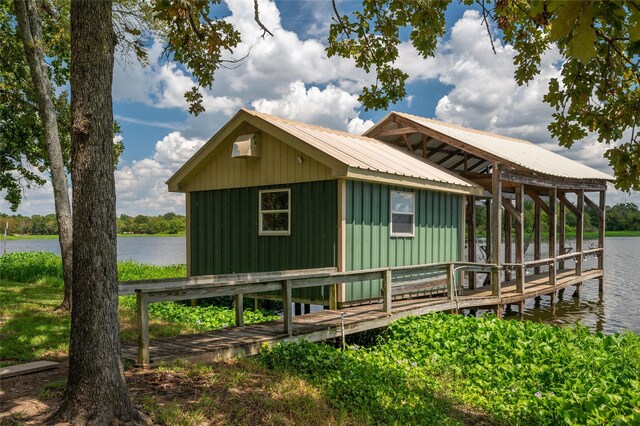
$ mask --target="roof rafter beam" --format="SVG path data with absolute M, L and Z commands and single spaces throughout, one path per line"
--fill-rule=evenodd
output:
M 436 163 L 436 164 L 441 165 L 445 163 L 451 159 L 452 158 L 458 155 L 462 155 L 464 154 L 457 150 L 452 152 L 451 152 L 445 157 L 437 162 Z
M 414 150 L 407 137 L 406 134 L 402 134 L 402 137 L 405 144 L 408 150 L 412 153 L 414 152 Z
M 503 198 L 502 200 L 502 204 L 506 211 L 519 223 L 521 223 L 523 219 L 523 214 L 516 209 L 509 198 Z
M 398 128 L 381 130 L 375 134 L 375 137 L 398 136 L 401 135 L 414 134 L 420 132 L 416 128 L 408 126 L 409 127 L 402 127 Z
M 531 190 L 525 190 L 525 193 L 534 201 L 535 205 L 541 208 L 547 215 L 551 215 L 551 210 L 547 204 L 542 200 L 538 194 Z
M 582 212 L 572 203 L 568 200 L 563 192 L 557 192 L 557 197 L 561 202 L 564 205 L 577 217 L 581 216 Z
M 444 143 L 485 158 L 490 161 L 505 163 L 505 159 L 499 157 L 484 151 L 475 148 L 463 142 L 442 133 L 421 125 L 403 117 L 398 116 L 394 116 L 394 121 L 408 126 L 412 125 L 421 132 Z
M 595 202 L 591 200 L 588 196 L 584 195 L 584 200 L 591 210 L 593 210 L 600 219 L 604 219 L 604 212 Z

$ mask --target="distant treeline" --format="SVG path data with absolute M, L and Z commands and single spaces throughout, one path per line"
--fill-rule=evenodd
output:
M 620 203 L 613 206 L 606 206 L 606 231 L 640 231 L 640 209 L 635 203 Z M 597 230 L 598 222 L 598 217 L 595 212 L 585 205 L 584 228 L 586 232 Z M 525 233 L 529 233 L 533 231 L 534 213 L 534 203 L 531 201 L 525 201 Z M 485 232 L 486 224 L 486 211 L 484 205 L 478 205 L 476 212 L 476 225 L 480 233 Z M 572 214 L 570 210 L 567 210 L 565 218 L 568 233 L 576 230 L 576 217 Z M 542 228 L 543 234 L 548 228 L 548 217 L 542 210 L 541 215 Z
M 117 220 L 117 232 L 123 234 L 174 234 L 186 232 L 186 223 L 185 216 L 177 215 L 173 212 L 158 216 L 151 216 L 139 215 L 135 216 L 121 215 Z M 2 213 L 0 217 L 0 232 L 4 232 L 5 225 L 9 223 L 8 235 L 57 235 L 57 223 L 54 214 L 29 216 L 15 215 L 9 215 Z M 635 203 L 620 203 L 613 206 L 606 206 L 606 230 L 611 231 L 640 231 L 640 209 Z M 526 201 L 525 206 L 525 232 L 529 233 L 533 230 L 534 212 L 533 201 Z M 596 214 L 586 206 L 584 219 L 585 231 L 591 231 L 597 229 L 598 219 Z M 485 210 L 483 205 L 477 205 L 477 227 L 479 232 L 485 232 Z M 566 215 L 566 223 L 569 231 L 575 230 L 576 222 L 575 217 L 569 210 Z M 542 211 L 542 222 L 543 230 L 547 229 L 548 218 Z
M 185 232 L 186 226 L 185 216 L 177 215 L 174 213 L 168 213 L 158 216 L 152 216 L 138 215 L 136 216 L 122 215 L 116 220 L 117 224 L 117 232 L 123 234 L 176 234 Z M 0 233 L 4 233 L 5 228 L 8 222 L 8 235 L 57 235 L 58 231 L 55 214 L 30 216 L 0 214 Z

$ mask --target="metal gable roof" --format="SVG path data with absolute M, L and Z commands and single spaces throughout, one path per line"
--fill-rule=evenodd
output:
M 249 110 L 242 111 L 266 121 L 302 141 L 332 157 L 350 168 L 424 180 L 467 188 L 476 192 L 479 187 L 471 181 L 458 176 L 439 166 L 412 154 L 407 151 L 375 139 L 320 127 Z
M 612 176 L 548 150 L 531 142 L 467 128 L 405 113 L 394 112 L 389 115 L 395 114 L 419 125 L 450 137 L 496 157 L 501 158 L 508 162 L 536 172 L 558 177 L 576 179 L 614 180 Z M 384 118 L 380 123 L 385 122 Z

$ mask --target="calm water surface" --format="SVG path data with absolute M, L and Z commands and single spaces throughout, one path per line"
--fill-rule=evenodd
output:
M 134 260 L 138 262 L 160 265 L 182 264 L 186 263 L 186 244 L 184 236 L 178 237 L 173 237 L 118 237 L 117 249 L 118 251 L 118 260 Z M 7 252 L 24 251 L 45 251 L 60 254 L 60 250 L 58 240 L 51 239 L 49 240 L 17 240 L 7 241 Z
M 599 297 L 597 280 L 586 281 L 582 286 L 580 299 L 573 299 L 573 287 L 567 288 L 562 299 L 552 309 L 549 296 L 543 296 L 538 304 L 532 299 L 526 302 L 524 315 L 525 319 L 556 324 L 567 324 L 580 322 L 593 330 L 609 333 L 630 330 L 640 335 L 640 238 L 606 238 L 605 243 L 605 289 L 603 297 Z M 163 265 L 186 263 L 185 237 L 118 237 L 118 260 L 132 259 L 139 262 Z M 7 242 L 7 251 L 48 251 L 59 253 L 58 240 L 18 240 Z M 596 267 L 596 259 L 590 256 L 585 263 L 584 268 Z M 585 241 L 585 248 L 595 244 L 595 241 Z M 532 243 L 526 257 L 531 258 Z M 510 315 L 518 316 L 516 307 Z M 567 262 L 567 267 L 572 267 L 574 262 Z M 544 248 L 542 257 L 546 256 Z

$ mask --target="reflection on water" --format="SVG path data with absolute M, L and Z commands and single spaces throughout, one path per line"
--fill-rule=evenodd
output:
M 525 319 L 556 324 L 569 324 L 579 322 L 594 330 L 610 333 L 630 330 L 640 334 L 640 238 L 606 238 L 605 243 L 605 290 L 601 300 L 598 294 L 598 280 L 587 281 L 582 285 L 580 299 L 572 298 L 574 287 L 568 287 L 552 308 L 549 296 L 543 296 L 538 303 L 532 299 L 526 301 L 524 315 Z M 186 256 L 185 237 L 127 237 L 118 239 L 118 260 L 132 259 L 141 262 L 162 265 L 185 263 Z M 8 251 L 51 251 L 59 254 L 58 240 L 18 240 L 6 242 Z M 596 259 L 591 255 L 584 263 L 584 269 L 596 267 Z M 506 316 L 518 318 L 518 309 L 515 305 L 513 311 Z M 527 259 L 533 259 L 532 243 L 527 253 Z M 584 247 L 594 245 L 596 241 L 585 241 Z M 543 257 L 547 256 L 548 247 L 542 246 Z M 574 262 L 568 261 L 565 267 L 572 268 Z M 566 244 L 575 248 L 575 243 L 571 241 Z
M 579 299 L 573 297 L 575 286 L 566 288 L 564 293 L 560 292 L 554 306 L 551 305 L 549 295 L 542 296 L 539 300 L 529 299 L 525 302 L 523 319 L 561 325 L 580 323 L 595 331 L 601 331 L 605 333 L 622 332 L 628 329 L 640 335 L 640 238 L 621 238 L 605 238 L 605 270 L 604 293 L 601 298 L 598 292 L 598 280 L 585 281 L 581 287 Z M 593 256 L 588 256 L 583 265 L 584 270 L 597 267 L 597 259 Z M 505 318 L 519 318 L 518 306 L 514 305 L 513 310 L 505 314 Z M 597 241 L 584 241 L 585 249 Z M 572 260 L 566 263 L 567 268 L 575 267 Z M 527 258 L 533 258 L 530 246 Z M 543 246 L 543 258 L 548 249 Z M 567 243 L 575 248 L 575 243 L 572 241 Z

